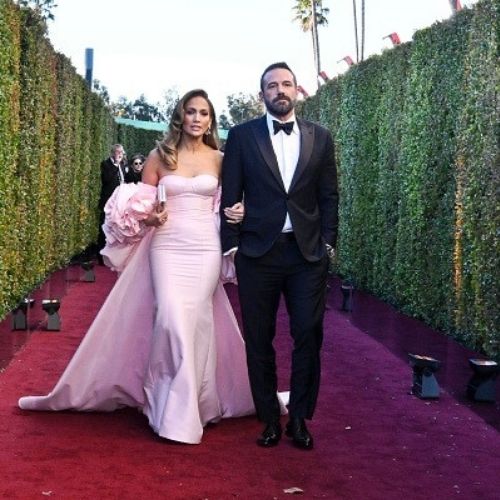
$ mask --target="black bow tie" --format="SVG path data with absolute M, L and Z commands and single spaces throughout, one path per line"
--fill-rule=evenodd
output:
M 276 134 L 281 130 L 282 130 L 288 135 L 290 135 L 293 129 L 294 123 L 293 121 L 283 123 L 276 120 L 273 120 L 273 126 L 274 134 Z

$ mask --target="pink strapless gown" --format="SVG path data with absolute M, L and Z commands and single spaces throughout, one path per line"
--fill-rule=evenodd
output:
M 214 203 L 219 181 L 212 175 L 203 174 L 192 178 L 170 175 L 164 176 L 160 182 L 166 185 L 168 220 L 161 228 L 148 231 L 138 246 L 71 361 L 52 392 L 45 396 L 30 396 L 19 399 L 19 406 L 24 409 L 49 410 L 109 411 L 125 406 L 139 407 L 148 418 L 151 426 L 161 437 L 187 443 L 200 443 L 205 424 L 222 418 L 253 414 L 254 409 L 248 381 L 244 345 L 237 323 L 219 277 L 222 261 L 219 235 L 214 212 Z M 123 191 L 135 189 L 124 184 Z
M 143 410 L 148 417 L 151 426 L 159 434 L 174 440 L 186 442 L 197 442 L 206 423 L 219 419 L 222 415 L 216 381 L 216 351 L 212 299 L 219 280 L 221 265 L 221 250 L 219 233 L 214 221 L 213 207 L 219 181 L 213 175 L 201 175 L 191 178 L 167 174 L 159 181 L 166 186 L 168 221 L 153 234 L 150 250 L 150 260 L 156 307 L 151 353 L 145 384 L 147 401 Z

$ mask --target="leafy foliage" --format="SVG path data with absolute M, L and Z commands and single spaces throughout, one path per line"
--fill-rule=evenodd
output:
M 128 156 L 139 153 L 147 156 L 147 155 L 155 146 L 157 141 L 161 140 L 163 134 L 161 132 L 153 130 L 149 130 L 126 125 L 119 124 L 118 129 L 117 142 L 123 145 Z
M 313 23 L 312 6 L 311 0 L 296 0 L 296 4 L 294 5 L 293 10 L 295 13 L 293 20 L 299 22 L 301 26 L 301 28 L 304 32 L 311 31 Z M 329 8 L 322 6 L 322 0 L 314 0 L 315 4 L 316 18 L 316 22 L 318 26 L 325 26 L 329 23 L 327 17 L 329 13 Z
M 165 117 L 159 108 L 159 105 L 154 105 L 149 103 L 143 93 L 139 98 L 134 101 L 130 101 L 124 96 L 120 97 L 117 102 L 113 103 L 110 105 L 113 115 L 118 117 L 142 121 L 162 122 L 165 121 Z
M 230 121 L 226 114 L 224 114 L 224 113 L 220 115 L 218 119 L 218 126 L 222 129 L 229 130 L 231 127 L 232 126 Z
M 23 7 L 29 7 L 33 9 L 36 14 L 45 20 L 49 19 L 54 21 L 54 17 L 53 10 L 58 6 L 55 4 L 55 0 L 18 0 L 18 4 Z
M 262 103 L 257 95 L 240 93 L 238 94 L 232 94 L 227 96 L 228 110 L 231 119 L 229 123 L 226 115 L 221 115 L 219 121 L 231 126 L 239 124 L 262 115 L 263 111 Z M 219 126 L 224 128 L 219 122 Z
M 497 60 L 499 5 L 496 0 L 482 0 L 472 9 L 465 9 L 448 21 L 417 32 L 412 42 L 370 58 L 321 88 L 315 96 L 300 104 L 302 114 L 327 126 L 336 137 L 340 196 L 340 226 L 336 268 L 339 274 L 412 315 L 493 357 L 500 358 L 499 259 L 499 207 L 500 177 L 498 167 L 498 67 Z
M 116 137 L 115 124 L 102 100 L 89 92 L 84 80 L 78 75 L 68 59 L 54 51 L 46 36 L 46 25 L 32 9 L 20 9 L 12 2 L 3 0 L 0 4 L 0 64 L 2 76 L 0 80 L 0 158 L 3 167 L 0 179 L 0 309 L 1 318 L 35 287 L 43 281 L 48 273 L 64 265 L 75 254 L 80 252 L 95 238 L 97 230 L 96 208 L 99 189 L 98 164 Z
M 21 190 L 17 171 L 19 147 L 20 122 L 19 117 L 20 95 L 20 44 L 21 31 L 19 10 L 12 2 L 2 2 L 0 9 L 0 64 L 1 71 L 0 86 L 0 165 L 2 165 L 2 173 L 0 177 L 0 318 L 16 302 L 20 287 L 15 272 L 18 268 L 19 256 L 21 250 L 20 243 L 22 228 L 22 215 L 12 209 L 16 206 L 17 193 Z
M 115 102 L 110 102 L 109 93 L 106 87 L 102 85 L 99 81 L 94 81 L 94 90 L 108 103 L 112 114 L 117 117 L 141 121 L 160 122 L 169 122 L 179 98 L 178 92 L 175 88 L 171 88 L 165 91 L 163 102 L 159 102 L 155 104 L 150 103 L 143 94 L 133 101 L 128 100 L 126 97 L 122 96 Z
M 111 101 L 110 97 L 109 92 L 106 86 L 103 85 L 98 79 L 94 79 L 92 83 L 92 87 L 94 92 L 96 92 L 105 103 L 109 106 L 111 106 Z
M 171 117 L 180 98 L 178 91 L 176 87 L 173 87 L 166 90 L 163 95 L 163 102 L 160 103 L 160 109 L 167 122 L 169 121 Z
M 454 284 L 455 303 L 454 326 L 458 335 L 475 347 L 481 348 L 487 353 L 500 353 L 499 316 L 500 274 L 500 180 L 498 139 L 499 135 L 498 110 L 498 86 L 500 70 L 498 64 L 498 27 L 500 18 L 499 3 L 492 0 L 480 2 L 474 11 L 467 34 L 467 51 L 464 58 L 463 91 L 463 106 L 458 111 L 456 151 L 454 162 L 456 183 L 454 217 Z

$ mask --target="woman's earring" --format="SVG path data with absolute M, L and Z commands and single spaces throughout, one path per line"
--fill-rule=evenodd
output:
M 209 136 L 211 133 L 211 128 L 209 127 L 205 133 L 206 136 Z

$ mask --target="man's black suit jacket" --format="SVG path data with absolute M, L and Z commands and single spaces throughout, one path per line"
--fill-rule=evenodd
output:
M 101 178 L 101 189 L 99 203 L 99 207 L 102 211 L 106 203 L 116 188 L 120 183 L 120 176 L 117 168 L 113 163 L 109 157 L 106 160 L 102 161 L 100 166 Z M 129 177 L 129 167 L 121 166 L 125 182 L 130 182 Z
M 317 261 L 325 255 L 327 243 L 335 247 L 337 234 L 338 216 L 338 197 L 334 145 L 330 132 L 321 126 L 301 119 L 297 119 L 301 135 L 299 160 L 288 192 L 285 190 L 267 126 L 266 116 L 236 126 L 230 130 L 226 144 L 222 170 L 221 235 L 223 253 L 235 247 L 245 255 L 251 257 L 260 257 L 268 251 L 281 233 L 288 211 L 298 245 L 305 259 L 311 262 Z M 245 215 L 241 226 L 227 224 L 222 209 L 244 199 Z

